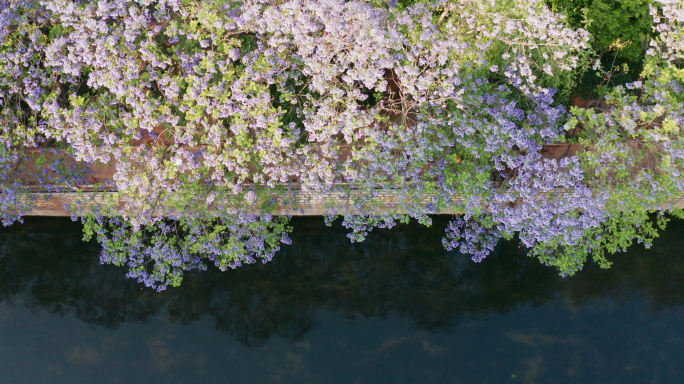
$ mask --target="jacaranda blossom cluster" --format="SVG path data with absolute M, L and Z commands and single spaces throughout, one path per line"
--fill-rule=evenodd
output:
M 31 210 L 35 190 L 94 189 L 105 196 L 93 210 L 85 204 L 64 207 L 86 223 L 86 237 L 97 236 L 103 247 L 102 262 L 130 267 L 129 276 L 159 290 L 180 284 L 183 272 L 213 264 L 222 269 L 271 259 L 282 243 L 288 243 L 288 216 L 272 216 L 275 206 L 304 211 L 303 195 L 324 202 L 328 224 L 341 214 L 353 241 L 362 241 L 374 227 L 388 228 L 413 218 L 429 226 L 431 214 L 447 211 L 464 213 L 450 224 L 443 244 L 482 260 L 494 249 L 499 238 L 516 236 L 544 262 L 572 275 L 590 255 L 606 266 L 603 250 L 614 251 L 635 239 L 649 243 L 654 231 L 627 232 L 620 241 L 605 240 L 619 224 L 648 229 L 648 212 L 673 210 L 666 204 L 672 193 L 683 191 L 684 146 L 680 145 L 681 110 L 681 5 L 673 2 L 653 7 L 654 27 L 660 36 L 653 43 L 642 81 L 615 88 L 600 109 L 570 109 L 556 100 L 568 98 L 569 87 L 590 60 L 588 31 L 570 28 L 565 16 L 553 12 L 542 0 L 472 1 L 255 0 L 235 1 L 147 0 L 0 0 L 0 161 L 7 166 L 0 202 L 6 226 Z M 28 161 L 45 170 L 14 177 L 24 154 L 42 148 L 59 151 L 62 157 Z M 572 139 L 584 146 L 577 154 L 544 160 L 542 146 Z M 87 169 L 97 163 L 116 167 L 112 180 L 88 180 Z M 622 190 L 650 196 L 639 208 L 621 204 Z M 397 198 L 389 205 L 382 199 L 389 194 Z M 41 188 L 29 185 L 39 177 Z

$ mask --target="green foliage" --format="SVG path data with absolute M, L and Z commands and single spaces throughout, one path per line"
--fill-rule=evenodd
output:
M 547 0 L 551 7 L 556 11 L 566 14 L 572 26 L 577 28 L 582 27 L 588 29 L 592 37 L 591 44 L 593 49 L 599 53 L 609 51 L 611 45 L 618 41 L 629 44 L 621 50 L 618 56 L 631 62 L 636 63 L 643 59 L 648 39 L 653 36 L 652 26 L 653 20 L 649 13 L 649 5 L 653 4 L 653 0 Z
M 653 0 L 546 0 L 553 9 L 568 16 L 568 20 L 573 27 L 587 29 L 591 35 L 590 44 L 594 52 L 579 72 L 578 85 L 571 91 L 585 98 L 594 98 L 606 93 L 603 88 L 611 89 L 617 85 L 636 80 L 641 71 L 648 43 L 653 37 L 653 20 L 649 13 L 649 5 L 653 4 Z

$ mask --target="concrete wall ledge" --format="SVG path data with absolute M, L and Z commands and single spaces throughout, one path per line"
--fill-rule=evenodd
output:
M 25 216 L 56 216 L 69 217 L 70 215 L 64 208 L 64 204 L 68 204 L 73 207 L 77 206 L 78 202 L 85 202 L 85 212 L 97 205 L 117 198 L 117 192 L 84 192 L 82 193 L 54 193 L 47 199 L 48 194 L 38 193 L 38 200 L 35 204 L 35 209 Z M 363 195 L 363 191 L 336 191 L 323 194 L 314 194 L 303 192 L 299 193 L 295 200 L 301 210 L 293 210 L 292 206 L 284 206 L 278 203 L 272 213 L 276 215 L 290 214 L 294 216 L 321 216 L 327 214 L 328 210 L 325 205 L 325 201 L 335 201 L 351 210 L 353 202 L 353 197 Z M 396 207 L 400 196 L 396 193 L 386 191 L 378 193 L 378 199 L 382 204 L 374 213 L 386 213 L 390 212 L 401 213 L 407 213 L 403 210 Z M 670 200 L 674 208 L 684 208 L 684 197 L 674 197 Z M 431 201 L 432 196 L 425 194 L 419 203 L 426 204 Z M 458 214 L 463 213 L 451 210 L 443 210 L 435 213 L 440 214 Z M 461 197 L 455 196 L 452 202 L 457 203 L 463 201 Z M 259 207 L 251 210 L 256 213 L 260 212 Z M 555 193 L 568 192 L 567 190 L 559 190 Z

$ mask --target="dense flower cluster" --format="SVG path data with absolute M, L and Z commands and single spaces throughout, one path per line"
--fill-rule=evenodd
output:
M 127 276 L 159 291 L 164 290 L 168 285 L 179 286 L 182 279 L 183 272 L 196 269 L 205 271 L 209 262 L 223 271 L 229 268 L 233 269 L 243 264 L 251 264 L 260 259 L 264 263 L 270 261 L 278 250 L 281 242 L 287 244 L 291 243 L 287 233 L 290 229 L 287 225 L 287 217 L 275 217 L 267 213 L 261 215 L 239 212 L 232 215 L 224 215 L 219 218 L 209 219 L 195 219 L 184 217 L 174 220 L 160 221 L 137 229 L 125 220 L 118 217 L 107 218 L 97 214 L 91 216 L 85 221 L 86 240 L 95 235 L 102 245 L 101 263 L 129 266 L 130 271 Z
M 588 31 L 570 28 L 564 16 L 551 11 L 542 0 L 472 1 L 427 0 L 414 2 L 345 0 L 245 0 L 241 1 L 137 0 L 105 0 L 77 2 L 62 0 L 0 0 L 0 96 L 1 164 L 20 164 L 25 149 L 39 147 L 62 148 L 62 157 L 38 161 L 44 170 L 34 176 L 49 193 L 86 184 L 87 164 L 110 163 L 117 169 L 112 180 L 94 188 L 114 193 L 92 213 L 80 207 L 65 207 L 85 219 L 88 236 L 97 235 L 104 247 L 102 262 L 130 266 L 130 276 L 158 289 L 179 283 L 184 270 L 203 269 L 208 261 L 223 269 L 273 257 L 279 242 L 288 243 L 286 218 L 250 212 L 269 212 L 276 205 L 302 210 L 292 196 L 311 196 L 327 205 L 326 224 L 341 215 L 353 241 L 362 241 L 374 227 L 388 228 L 412 218 L 429 225 L 431 214 L 446 210 L 464 212 L 449 225 L 444 244 L 483 260 L 501 238 L 517 235 L 544 262 L 572 275 L 589 254 L 620 249 L 638 233 L 611 244 L 602 234 L 625 221 L 645 229 L 644 214 L 665 209 L 670 194 L 684 192 L 680 169 L 684 161 L 684 148 L 677 136 L 682 123 L 681 76 L 676 69 L 682 53 L 682 8 L 677 2 L 654 9 L 656 37 L 642 81 L 619 87 L 607 97 L 607 110 L 568 110 L 557 102 L 557 87 L 572 82 L 588 59 Z M 28 179 L 12 175 L 19 168 L 8 166 L 2 185 L 3 222 L 7 225 L 32 209 Z M 557 160 L 541 159 L 541 146 L 565 140 L 567 131 L 584 125 L 583 152 Z M 618 201 L 626 196 L 616 192 L 628 179 L 634 183 L 633 196 L 650 196 L 635 215 Z M 389 206 L 383 206 L 386 194 L 399 197 Z M 639 232 L 647 243 L 654 231 Z
M 659 0 L 661 11 L 658 6 L 650 5 L 650 13 L 654 18 L 655 25 L 654 29 L 658 34 L 658 38 L 650 42 L 651 48 L 646 53 L 650 55 L 655 55 L 661 53 L 668 61 L 681 63 L 684 58 L 684 32 L 681 28 L 682 23 L 684 23 L 684 5 L 681 1 L 673 0 Z

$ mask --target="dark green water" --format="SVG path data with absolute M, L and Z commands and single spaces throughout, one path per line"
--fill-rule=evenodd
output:
M 524 255 L 514 242 L 501 242 L 496 254 L 477 265 L 459 253 L 445 251 L 439 243 L 448 218 L 439 217 L 431 228 L 414 225 L 374 231 L 365 243 L 350 244 L 342 227 L 326 228 L 321 218 L 294 219 L 293 245 L 280 252 L 272 263 L 247 266 L 224 273 L 213 271 L 187 274 L 182 287 L 156 294 L 125 277 L 125 269 L 98 264 L 98 244 L 81 242 L 80 225 L 61 219 L 31 218 L 24 224 L 0 230 L 0 383 L 265 383 L 684 383 L 684 256 L 684 222 L 673 222 L 650 251 L 637 247 L 611 258 L 616 262 L 609 271 L 590 264 L 576 276 L 562 280 L 555 271 Z

